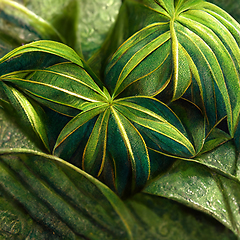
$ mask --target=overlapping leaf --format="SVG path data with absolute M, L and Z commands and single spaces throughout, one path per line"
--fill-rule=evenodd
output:
M 0 86 L 4 88 L 9 99 L 9 101 L 13 107 L 16 113 L 16 115 L 20 120 L 26 129 L 24 130 L 29 130 L 35 132 L 35 133 L 40 139 L 40 140 L 44 145 L 50 152 L 47 134 L 45 126 L 45 116 L 43 111 L 40 106 L 35 103 L 27 98 L 20 92 L 18 90 L 3 83 L 1 83 Z
M 154 99 L 143 97 L 132 97 L 130 98 L 115 100 L 110 104 L 104 103 L 91 103 L 78 115 L 71 120 L 63 129 L 58 138 L 54 151 L 56 155 L 73 162 L 95 176 L 102 178 L 110 185 L 121 195 L 126 194 L 126 191 L 135 191 L 140 189 L 146 184 L 151 172 L 150 165 L 149 148 L 154 151 L 172 156 L 191 157 L 196 155 L 195 145 L 188 139 L 187 132 L 178 117 L 164 104 Z M 132 185 L 129 189 L 128 182 L 131 178 Z M 112 173 L 108 173 L 110 168 Z
M 239 38 L 240 27 L 238 23 L 225 12 L 214 5 L 203 1 L 179 1 L 174 3 L 174 1 L 155 1 L 154 4 L 146 0 L 135 0 L 135 5 L 143 6 L 149 9 L 155 22 L 144 27 L 128 39 L 117 51 L 112 58 L 106 70 L 106 83 L 111 93 L 115 96 L 130 96 L 134 94 L 149 95 L 155 95 L 163 91 L 171 81 L 172 84 L 165 94 L 171 93 L 173 101 L 180 97 L 189 89 L 192 100 L 200 107 L 207 117 L 207 122 L 211 128 L 227 114 L 229 130 L 232 137 L 238 123 L 240 99 L 239 82 L 240 59 Z M 133 16 L 131 24 L 144 21 L 139 13 L 135 21 Z M 161 15 L 167 17 L 169 21 L 159 21 L 158 16 Z
M 1 76 L 1 79 L 6 82 L 9 82 L 20 88 L 28 94 L 29 94 L 40 102 L 49 107 L 61 113 L 72 116 L 76 115 L 77 109 L 81 110 L 86 102 L 105 102 L 106 97 L 98 85 L 94 82 L 85 69 L 72 63 L 61 63 L 41 70 L 31 71 L 33 70 L 20 71 L 7 74 Z
M 40 228 L 51 240 L 52 234 L 61 239 L 80 239 L 84 238 L 91 239 L 132 239 L 132 225 L 131 216 L 121 200 L 108 188 L 100 182 L 83 171 L 64 161 L 53 156 L 30 150 L 22 149 L 6 150 L 8 149 L 1 149 L 0 168 L 0 200 L 4 205 L 4 209 L 8 214 L 18 213 L 17 219 L 21 219 L 20 225 L 15 225 L 9 233 L 9 238 L 14 236 L 14 228 L 23 238 L 32 237 L 38 237 Z M 5 216 L 5 222 L 9 221 L 8 216 Z M 24 209 L 27 211 L 20 211 Z
M 239 167 L 239 162 L 238 155 L 234 146 L 232 143 L 225 143 L 225 144 L 210 152 L 199 157 L 199 162 L 208 164 L 209 167 L 211 164 L 213 168 L 222 170 L 218 173 L 205 166 L 191 162 L 177 161 L 166 174 L 162 174 L 158 179 L 150 184 L 144 191 L 148 192 L 148 193 L 172 199 L 201 211 L 205 212 L 211 215 L 234 232 L 238 237 L 240 228 L 239 223 L 239 177 L 237 174 L 237 170 Z

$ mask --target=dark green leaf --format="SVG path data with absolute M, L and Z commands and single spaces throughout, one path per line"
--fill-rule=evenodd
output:
M 205 133 L 206 129 L 205 119 L 200 109 L 195 105 L 188 101 L 184 99 L 180 99 L 177 101 L 172 102 L 169 106 L 179 118 L 183 124 L 187 132 L 188 136 L 188 137 L 194 145 L 197 154 L 200 152 L 203 146 L 205 139 Z
M 132 239 L 132 227 L 131 216 L 121 200 L 109 189 L 104 185 L 86 173 L 66 162 L 62 160 L 52 156 L 28 150 L 22 150 L 18 149 L 12 150 L 1 149 L 0 172 L 1 194 L 9 203 L 11 211 L 15 208 L 20 211 L 22 209 L 27 210 L 22 218 L 23 224 L 27 224 L 29 220 L 29 215 L 33 219 L 32 226 L 37 225 L 44 228 L 48 228 L 53 234 L 62 239 Z M 26 238 L 29 233 L 25 226 L 22 233 Z M 29 229 L 33 231 L 36 229 Z
M 20 88 L 39 102 L 61 113 L 72 116 L 78 110 L 82 110 L 84 106 L 87 102 L 94 102 L 107 101 L 106 97 L 104 93 L 88 74 L 84 68 L 72 63 L 60 63 L 44 69 L 34 71 L 30 70 L 14 72 L 1 76 L 2 80 L 13 83 L 15 85 Z
M 173 4 L 173 1 L 155 1 L 155 5 L 147 0 L 135 0 L 135 6 L 138 6 L 138 10 L 132 20 L 131 25 L 138 25 L 144 22 L 146 7 L 150 10 L 151 19 L 155 19 L 154 23 L 143 24 L 142 29 L 133 35 L 123 43 L 110 60 L 106 70 L 106 77 L 105 82 L 114 97 L 120 96 L 145 95 L 155 95 L 159 93 L 159 98 L 170 94 L 172 100 L 178 99 L 189 89 L 192 101 L 198 105 L 206 116 L 210 129 L 227 114 L 229 131 L 233 138 L 238 122 L 240 101 L 239 80 L 240 60 L 239 39 L 239 24 L 224 11 L 204 1 L 178 1 Z M 169 20 L 169 21 L 160 18 L 163 16 Z M 167 84 L 171 88 L 166 88 Z M 165 87 L 167 91 L 163 91 Z M 131 2 L 127 0 L 124 2 Z M 141 10 L 143 14 L 141 17 Z
M 135 124 L 137 128 L 139 128 L 140 133 L 142 132 L 156 145 L 153 148 L 152 145 L 148 146 L 156 151 L 163 151 L 174 155 L 186 157 L 190 157 L 195 155 L 195 151 L 194 147 L 187 137 L 185 130 L 182 124 L 173 112 L 164 104 L 156 100 L 149 98 L 128 98 L 115 102 L 117 103 L 116 108 L 120 111 Z M 149 107 L 147 108 L 142 106 L 141 102 L 145 101 L 144 105 Z M 149 110 L 150 105 L 153 110 Z

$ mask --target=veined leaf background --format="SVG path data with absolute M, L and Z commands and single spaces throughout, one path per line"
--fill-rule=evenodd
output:
M 88 174 L 78 170 L 72 165 L 41 151 L 49 144 L 58 140 L 52 136 L 48 136 L 50 143 L 41 144 L 41 138 L 38 142 L 34 136 L 28 135 L 28 129 L 22 129 L 14 115 L 8 115 L 0 107 L 0 239 L 134 239 L 159 239 L 200 240 L 204 239 L 215 240 L 231 240 L 239 239 L 240 220 L 239 213 L 240 198 L 239 193 L 239 162 L 238 155 L 229 135 L 220 130 L 212 131 L 207 137 L 206 143 L 203 148 L 197 134 L 190 134 L 194 128 L 194 123 L 184 118 L 179 111 L 178 116 L 186 129 L 186 135 L 190 138 L 192 143 L 201 153 L 196 159 L 187 161 L 178 160 L 154 182 L 150 182 L 144 191 L 126 199 L 121 199 L 103 184 Z M 7 0 L 0 0 L 0 51 L 1 57 L 14 48 L 35 40 L 49 39 L 63 42 L 74 49 L 80 56 L 67 56 L 86 74 L 82 60 L 84 57 L 92 68 L 96 63 L 96 69 L 100 69 L 97 62 L 98 51 L 108 36 L 109 31 L 114 24 L 121 5 L 124 1 L 116 0 L 25 0 L 13 1 L 25 6 L 15 11 L 15 6 L 6 7 Z M 53 121 L 52 126 L 57 125 L 53 132 L 63 128 L 72 116 L 75 116 L 82 107 L 77 106 L 70 110 L 57 105 L 58 113 L 46 110 L 48 121 Z M 240 1 L 229 1 L 213 0 L 212 2 L 220 6 L 240 22 Z M 0 104 L 11 112 L 13 107 L 20 109 L 18 104 L 9 106 L 7 99 L 2 98 Z M 53 120 L 60 112 L 66 114 L 56 125 Z M 11 96 L 19 96 L 18 92 L 12 88 L 5 87 Z M 195 106 L 184 103 L 186 107 L 180 110 L 187 112 L 186 108 L 194 108 L 198 117 L 199 113 Z M 35 106 L 27 96 L 22 105 Z M 55 71 L 52 66 L 54 62 L 49 61 L 45 67 L 50 71 Z M 127 112 L 125 104 L 118 106 L 119 112 Z M 34 130 L 42 136 L 47 135 L 42 128 Z M 42 109 L 35 108 L 38 117 L 42 119 L 41 115 Z M 172 104 L 171 108 L 177 111 L 179 102 Z M 198 124 L 203 127 L 205 121 L 199 120 Z M 28 118 L 28 123 L 40 120 Z M 203 131 L 198 131 L 202 138 L 206 135 Z M 106 96 L 106 92 L 99 90 L 101 96 Z M 52 108 L 56 107 L 55 103 L 47 103 Z M 90 77 L 96 81 L 95 75 L 91 72 Z M 217 151 L 211 152 L 212 146 L 217 147 Z M 148 151 L 154 157 L 157 151 Z M 2 97 L 2 87 L 5 83 L 1 84 L 0 97 Z M 66 99 L 66 104 L 75 101 Z M 96 125 L 100 126 L 100 117 Z M 43 95 L 42 102 L 47 102 Z M 60 55 L 58 61 L 62 60 Z

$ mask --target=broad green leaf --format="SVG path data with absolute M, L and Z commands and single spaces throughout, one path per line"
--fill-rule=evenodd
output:
M 148 25 L 157 21 L 163 21 L 168 22 L 168 18 L 164 15 L 153 15 L 151 10 L 155 9 L 156 11 L 165 12 L 155 1 L 149 0 L 144 4 L 140 4 L 135 1 L 128 1 L 124 0 L 120 8 L 119 13 L 113 28 L 110 32 L 105 41 L 103 45 L 88 61 L 88 62 L 91 67 L 99 76 L 103 76 L 107 65 L 110 58 L 122 43 L 139 30 L 143 27 Z
M 182 161 L 177 161 L 167 173 L 162 175 L 148 186 L 144 191 L 151 194 L 168 198 L 176 201 L 211 215 L 234 232 L 236 236 L 239 236 L 239 231 L 240 227 L 239 222 L 239 192 L 240 182 L 230 176 L 226 177 L 210 170 L 209 168 L 193 163 Z
M 176 239 L 181 240 L 202 240 L 206 239 L 217 240 L 232 240 L 237 238 L 232 232 L 214 219 L 201 212 L 188 208 L 174 201 L 168 200 L 168 199 L 144 193 L 140 193 L 124 201 L 126 205 L 129 208 L 133 216 L 134 226 L 134 235 L 135 239 L 143 240 L 148 239 L 162 240 L 165 239 L 172 240 Z
M 121 196 L 126 196 L 141 189 L 146 183 L 150 176 L 166 170 L 173 161 L 170 157 L 176 157 L 191 158 L 195 156 L 196 152 L 193 139 L 189 140 L 187 132 L 182 123 L 172 110 L 164 104 L 154 98 L 140 97 L 130 97 L 121 99 L 113 100 L 108 103 L 91 103 L 84 105 L 83 111 L 71 120 L 63 129 L 59 135 L 54 150 L 54 154 L 70 162 L 75 164 L 94 176 L 100 179 Z
M 123 114 L 132 121 L 139 130 L 141 134 L 152 142 L 147 146 L 155 151 L 166 152 L 171 155 L 175 155 L 185 157 L 191 157 L 195 155 L 195 150 L 193 145 L 186 136 L 185 130 L 182 124 L 175 114 L 164 104 L 156 100 L 149 98 L 127 98 L 116 102 L 116 108 Z M 141 103 L 145 101 L 143 104 L 143 107 Z M 151 110 L 148 108 L 151 106 Z
M 41 141 L 47 150 L 50 151 L 49 148 L 48 138 L 47 136 L 46 129 L 44 125 L 45 117 L 43 110 L 35 103 L 27 98 L 20 92 L 12 87 L 2 83 L 1 85 L 4 89 L 9 99 L 9 101 L 13 107 L 16 113 L 16 117 L 19 118 L 24 128 L 28 129 L 31 132 L 35 134 L 37 138 Z
M 71 63 L 60 63 L 44 69 L 32 71 L 33 70 L 19 71 L 0 76 L 2 80 L 13 83 L 16 86 L 20 88 L 39 102 L 61 113 L 72 116 L 71 113 L 73 112 L 77 112 L 77 109 L 82 111 L 82 105 L 88 102 L 96 102 L 106 101 L 106 96 L 99 87 L 88 74 L 85 69 L 75 64 Z
M 239 24 L 228 14 L 214 5 L 201 1 L 176 1 L 174 6 L 172 1 L 154 1 L 159 4 L 156 6 L 148 0 L 134 0 L 136 8 L 142 9 L 143 14 L 141 17 L 141 10 L 136 11 L 137 16 L 132 18 L 131 25 L 139 25 L 139 22 L 144 24 L 145 12 L 145 7 L 150 9 L 148 14 L 154 21 L 149 24 L 145 23 L 140 30 L 126 40 L 119 48 L 111 59 L 106 69 L 105 83 L 114 97 L 123 97 L 135 95 L 157 95 L 162 99 L 166 96 L 170 95 L 172 100 L 178 99 L 188 90 L 190 100 L 199 106 L 207 118 L 207 122 L 209 129 L 213 128 L 215 124 L 227 115 L 228 119 L 228 126 L 232 138 L 238 123 L 240 102 L 239 79 L 240 62 L 239 35 Z M 168 21 L 164 20 L 160 20 L 160 16 L 168 17 Z M 168 67 L 164 69 L 164 61 Z M 158 10 L 162 7 L 162 11 Z M 131 2 L 127 0 L 124 2 Z
M 40 151 L 39 147 L 33 139 L 29 138 L 29 136 L 26 131 L 23 130 L 25 129 L 19 128 L 19 120 L 15 117 L 14 119 L 14 112 L 10 112 L 9 115 L 6 110 L 1 108 L 0 109 L 0 148 L 26 148 Z
M 179 22 L 185 26 L 180 32 L 191 39 L 192 42 L 195 37 L 194 45 L 200 50 L 203 57 L 208 65 L 209 70 L 212 76 L 211 78 L 216 88 L 218 88 L 222 95 L 225 105 L 228 118 L 230 135 L 233 135 L 236 124 L 239 114 L 239 99 L 240 95 L 239 90 L 239 58 L 240 54 L 239 47 L 234 37 L 225 25 L 209 14 L 204 12 L 202 14 L 198 11 L 191 10 L 184 13 L 178 18 Z M 185 37 L 180 41 L 184 46 Z
M 227 140 L 227 135 L 225 134 L 221 131 L 216 129 L 209 137 L 210 138 L 206 140 L 206 147 L 204 145 L 203 150 L 207 150 L 207 148 L 209 148 L 210 143 L 212 143 L 211 150 L 208 149 L 208 153 L 204 151 L 197 156 L 194 160 L 209 167 L 218 171 L 227 176 L 235 177 L 235 178 L 239 176 L 237 176 L 238 164 L 238 154 L 235 146 L 233 142 L 229 140 L 229 137 Z M 221 144 L 220 142 L 221 139 Z
M 101 113 L 107 108 L 107 104 L 103 103 L 92 103 L 90 107 L 73 118 L 63 129 L 59 135 L 55 145 L 54 152 L 54 154 L 62 158 L 67 160 L 71 159 L 72 155 L 77 149 L 81 143 L 81 140 L 84 139 L 89 122 L 93 119 L 95 121 L 94 117 Z M 81 167 L 81 159 L 77 160 L 80 164 Z
M 157 23 L 148 26 L 127 40 L 114 55 L 106 69 L 105 85 L 109 88 L 111 94 L 115 97 L 122 93 L 122 96 L 129 96 L 138 94 L 145 95 L 155 95 L 164 89 L 167 85 L 171 77 L 171 68 L 168 66 L 171 65 L 170 56 L 171 47 L 169 27 L 167 23 Z
M 32 232 L 33 236 L 36 227 L 47 228 L 60 239 L 81 239 L 85 238 L 90 239 L 132 239 L 132 227 L 131 216 L 124 204 L 112 191 L 100 182 L 81 170 L 57 157 L 29 150 L 14 149 L 10 150 L 5 149 L 1 149 L 0 172 L 1 184 L 0 197 L 10 203 L 6 208 L 10 214 L 15 208 L 18 210 L 25 209 L 25 213 L 21 216 L 24 226 L 21 233 L 25 235 L 25 239 Z M 26 226 L 28 221 L 31 224 L 30 229 Z
M 214 128 L 209 134 L 206 139 L 204 143 L 204 145 L 200 153 L 200 154 L 213 150 L 220 145 L 221 145 L 230 140 L 231 138 L 228 134 L 221 130 L 217 128 Z

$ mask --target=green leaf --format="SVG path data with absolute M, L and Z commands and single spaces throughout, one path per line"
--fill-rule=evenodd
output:
M 108 109 L 99 115 L 96 122 L 95 121 L 94 127 L 86 145 L 83 153 L 83 157 L 82 162 L 83 168 L 86 172 L 90 172 L 93 176 L 94 175 L 100 176 L 101 173 L 104 165 L 106 154 L 107 148 L 106 150 L 107 141 L 108 123 L 110 114 L 110 110 Z
M 239 62 L 239 55 L 240 57 L 239 47 L 234 37 L 225 25 L 219 21 L 213 16 L 207 13 L 191 10 L 178 17 L 179 22 L 185 26 L 184 30 L 179 30 L 191 38 L 198 35 L 199 41 L 194 41 L 196 46 L 199 48 L 209 67 L 208 67 L 212 75 L 213 82 L 216 88 L 218 88 L 222 95 L 225 104 L 226 110 L 228 116 L 229 130 L 232 136 L 233 136 L 234 131 L 239 114 Z M 183 41 L 179 41 L 184 45 Z
M 169 106 L 179 118 L 187 131 L 188 137 L 194 145 L 197 155 L 202 149 L 203 145 L 205 141 L 205 133 L 206 129 L 205 119 L 200 109 L 195 105 L 188 101 L 184 99 L 180 99 L 177 101 L 172 102 Z
M 238 236 L 240 228 L 239 221 L 239 190 L 240 184 L 239 180 L 229 174 L 223 175 L 217 173 L 202 165 L 194 163 L 182 161 L 177 161 L 167 173 L 162 175 L 148 186 L 144 191 L 148 193 L 174 200 L 193 208 L 204 212 L 211 215 L 231 230 Z M 219 155 L 225 153 L 225 149 L 221 149 L 221 154 L 218 153 L 216 161 L 219 161 Z
M 128 153 L 128 159 L 131 163 L 132 171 L 132 188 L 136 191 L 140 190 L 146 183 L 150 175 L 150 160 L 149 158 L 146 144 L 140 133 L 131 123 L 126 117 L 113 108 L 112 107 L 112 111 L 116 124 L 117 125 L 126 148 Z
M 126 205 L 129 208 L 133 216 L 134 226 L 134 237 L 139 240 L 150 239 L 162 240 L 163 239 L 173 240 L 177 238 L 179 240 L 191 240 L 189 239 L 200 240 L 208 239 L 215 240 L 223 240 L 225 239 L 232 240 L 237 238 L 230 230 L 226 228 L 214 219 L 198 211 L 186 207 L 176 202 L 160 197 L 144 193 L 140 193 L 124 201 Z
M 72 63 L 60 63 L 44 69 L 32 71 L 33 70 L 19 71 L 0 76 L 2 80 L 13 83 L 16 86 L 20 88 L 32 97 L 37 101 L 59 112 L 68 115 L 73 116 L 74 112 L 79 112 L 76 110 L 82 110 L 85 103 L 90 102 L 96 102 L 106 101 L 106 96 L 89 75 L 84 68 Z
M 239 47 L 239 24 L 224 11 L 204 1 L 177 1 L 174 6 L 172 1 L 156 1 L 158 5 L 146 0 L 135 0 L 133 5 L 138 9 L 130 24 L 139 26 L 139 22 L 143 24 L 142 28 L 124 42 L 112 57 L 106 69 L 105 83 L 113 97 L 123 97 L 135 95 L 143 95 L 152 96 L 157 94 L 162 99 L 169 99 L 169 95 L 172 100 L 176 100 L 188 91 L 187 95 L 189 99 L 199 106 L 207 118 L 207 123 L 210 129 L 227 114 L 229 130 L 232 138 L 237 127 L 239 115 L 240 94 L 239 89 L 240 52 Z M 148 8 L 148 16 L 151 17 L 151 23 L 146 23 L 143 18 L 146 18 L 146 8 Z M 126 5 L 131 1 L 126 0 Z
M 171 47 L 169 27 L 167 23 L 157 23 L 148 26 L 134 35 L 125 42 L 114 55 L 106 69 L 106 75 L 105 82 L 113 96 L 116 97 L 122 93 L 122 96 L 130 96 L 138 94 L 145 95 L 155 95 L 164 89 L 170 80 L 171 74 L 171 68 L 169 68 L 170 60 L 170 51 Z M 151 84 L 148 84 L 150 80 Z
M 70 121 L 68 123 L 63 129 L 59 135 L 55 145 L 54 152 L 54 154 L 64 159 L 69 160 L 74 152 L 76 151 L 78 147 L 81 143 L 82 138 L 84 138 L 86 129 L 88 126 L 89 121 L 90 121 L 99 114 L 103 112 L 107 107 L 107 103 L 103 103 L 99 102 L 101 103 L 93 103 L 89 106 L 89 109 L 86 109 L 76 116 Z M 81 159 L 77 161 L 81 162 Z
M 12 87 L 2 83 L 1 85 L 4 89 L 9 99 L 9 100 L 15 111 L 17 116 L 22 124 L 24 128 L 29 129 L 27 130 L 33 133 L 34 133 L 36 137 L 40 140 L 48 151 L 50 151 L 49 148 L 48 138 L 47 136 L 46 129 L 44 125 L 44 118 L 45 116 L 43 110 L 35 103 L 27 98 L 20 92 Z
M 99 178 L 109 186 L 121 196 L 126 196 L 132 193 L 140 190 L 144 187 L 152 171 L 154 175 L 166 169 L 172 162 L 168 156 L 174 157 L 193 158 L 196 154 L 193 139 L 189 140 L 188 135 L 182 123 L 172 110 L 164 104 L 154 98 L 140 97 L 130 97 L 121 99 L 113 100 L 108 103 L 91 103 L 84 105 L 83 111 L 71 120 L 63 129 L 59 135 L 54 150 L 54 154 L 70 162 L 75 164 L 94 176 Z M 203 130 L 204 132 L 204 121 L 200 120 Z
M 36 231 L 36 227 L 50 230 L 55 236 L 61 239 L 80 239 L 84 238 L 91 239 L 132 239 L 132 227 L 131 216 L 121 200 L 107 187 L 91 176 L 72 165 L 56 157 L 33 151 L 24 149 L 15 149 L 9 150 L 5 149 L 1 149 L 0 172 L 1 184 L 0 193 L 1 199 L 8 201 L 8 213 L 14 212 L 14 209 L 21 211 L 21 209 L 26 210 L 21 215 L 23 226 L 22 233 L 25 238 Z M 32 225 L 29 227 L 27 222 Z
M 83 59 L 71 48 L 64 44 L 58 42 L 46 40 L 41 40 L 24 45 L 13 50 L 0 59 L 0 64 L 4 63 L 6 61 L 12 60 L 13 58 L 20 57 L 25 53 L 34 52 L 40 52 L 49 53 L 65 59 L 78 65 L 83 68 Z
M 206 139 L 203 147 L 200 153 L 201 154 L 202 154 L 209 151 L 213 150 L 220 145 L 223 144 L 231 139 L 231 138 L 228 134 L 221 130 L 217 128 L 214 128 L 209 134 Z
M 22 5 L 14 1 L 2 0 L 0 2 L 0 7 L 4 12 L 4 13 L 9 15 L 13 18 L 14 17 L 25 19 L 22 21 L 26 21 L 26 24 L 29 24 L 36 31 L 43 37 L 41 38 L 56 40 L 63 40 L 61 35 L 57 32 L 55 28 L 49 24 L 49 23 L 32 12 L 26 8 Z
M 15 117 L 14 119 L 14 112 L 10 112 L 9 115 L 6 110 L 1 108 L 0 109 L 0 148 L 26 148 L 40 151 L 39 147 L 33 139 L 32 140 L 24 129 L 20 128 L 19 127 L 19 119 Z M 34 138 L 35 141 L 37 139 L 35 138 Z
M 185 131 L 181 132 L 180 129 L 183 128 L 182 124 L 168 107 L 162 103 L 150 98 L 127 98 L 116 102 L 117 102 L 116 108 L 131 120 L 139 130 L 141 134 L 142 133 L 148 137 L 155 145 L 155 147 L 147 146 L 156 151 L 164 151 L 170 154 L 179 156 L 188 157 L 195 155 L 195 150 L 193 145 L 185 135 Z M 148 108 L 142 107 L 140 103 L 145 101 L 144 105 L 148 105 Z M 153 111 L 149 110 L 149 108 L 152 104 Z M 165 115 L 168 119 L 166 120 Z

